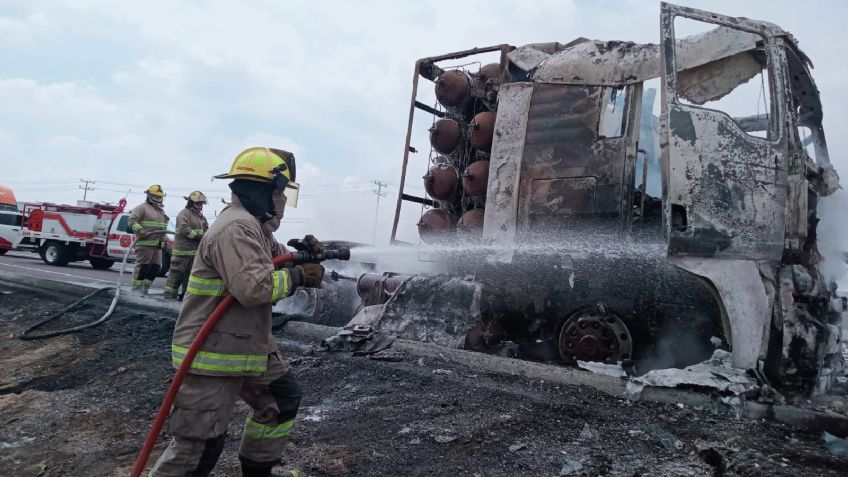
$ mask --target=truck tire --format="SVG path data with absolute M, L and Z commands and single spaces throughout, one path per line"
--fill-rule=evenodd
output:
M 66 246 L 59 242 L 53 241 L 48 241 L 40 248 L 39 252 L 42 259 L 46 264 L 56 266 L 66 266 L 70 261 L 69 252 Z
M 92 257 L 88 259 L 93 269 L 104 270 L 110 269 L 113 266 L 115 262 L 110 260 L 96 257 Z
M 161 277 L 166 277 L 168 272 L 170 268 L 171 256 L 170 252 L 163 251 L 162 258 L 162 262 L 160 270 L 158 276 Z
M 0 249 L 0 256 L 1 256 L 7 253 L 8 249 Z

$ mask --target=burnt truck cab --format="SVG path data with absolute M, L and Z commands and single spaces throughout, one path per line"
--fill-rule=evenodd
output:
M 451 260 L 448 273 L 470 275 L 483 286 L 481 319 L 465 343 L 477 348 L 502 339 L 514 341 L 528 357 L 569 361 L 641 361 L 643 370 L 667 366 L 685 366 L 708 358 L 714 347 L 729 349 L 735 367 L 757 370 L 782 389 L 816 394 L 827 390 L 843 366 L 839 348 L 844 305 L 817 266 L 823 259 L 816 246 L 817 201 L 838 189 L 838 178 L 830 163 L 822 123 L 822 107 L 807 58 L 790 34 L 771 24 L 662 3 L 660 45 L 578 39 L 570 43 L 531 44 L 516 48 L 504 44 L 417 61 L 402 179 L 406 178 L 414 109 L 453 118 L 473 135 L 480 110 L 496 113 L 490 149 L 466 147 L 464 152 L 442 155 L 436 162 L 451 162 L 461 172 L 479 160 L 489 160 L 486 197 L 466 198 L 461 189 L 443 200 L 406 194 L 402 181 L 393 233 L 395 239 L 402 204 L 413 202 L 442 211 L 438 219 L 462 224 L 470 210 L 482 209 L 482 230 L 471 240 L 482 245 L 471 260 Z M 487 52 L 502 53 L 494 78 L 481 87 L 469 74 L 469 100 L 458 106 L 427 106 L 416 100 L 418 76 L 433 80 L 444 90 L 447 71 L 436 63 Z M 427 210 L 418 227 L 430 230 L 437 224 Z M 735 99 L 745 92 L 752 93 L 756 104 Z M 658 112 L 653 109 L 657 88 L 661 91 Z M 676 36 L 675 27 L 696 34 Z

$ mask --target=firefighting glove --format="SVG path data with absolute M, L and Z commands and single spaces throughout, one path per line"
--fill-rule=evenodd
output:
M 291 272 L 292 280 L 294 287 L 303 287 L 316 288 L 320 286 L 324 275 L 324 267 L 319 264 L 308 263 L 294 267 Z
M 317 238 L 310 234 L 305 236 L 302 242 L 306 245 L 307 251 L 311 254 L 319 254 L 325 251 L 324 245 Z
M 304 252 L 310 255 L 320 254 L 325 251 L 324 245 L 316 238 L 312 235 L 307 235 L 302 239 L 292 239 L 287 242 L 287 245 L 300 252 Z

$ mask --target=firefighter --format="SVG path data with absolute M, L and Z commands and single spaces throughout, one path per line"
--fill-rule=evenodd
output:
M 132 209 L 128 222 L 128 226 L 137 236 L 135 244 L 136 261 L 134 265 L 132 286 L 134 290 L 146 294 L 161 270 L 163 248 L 167 248 L 166 230 L 169 218 L 163 211 L 163 202 L 166 195 L 160 184 L 153 184 L 145 191 L 146 201 Z
M 231 179 L 232 201 L 218 216 L 200 242 L 172 339 L 172 365 L 179 367 L 186 352 L 209 315 L 228 292 L 236 301 L 221 318 L 196 356 L 176 397 L 170 416 L 172 441 L 148 475 L 157 477 L 190 476 L 209 476 L 223 448 L 227 430 L 239 397 L 253 409 L 244 426 L 239 455 L 243 477 L 301 476 L 296 469 L 272 474 L 272 468 L 280 463 L 284 447 L 299 407 L 301 392 L 297 381 L 277 350 L 277 343 L 271 331 L 271 304 L 289 295 L 298 287 L 319 287 L 325 270 L 319 264 L 304 264 L 292 268 L 275 270 L 271 258 L 286 251 L 271 234 L 279 228 L 289 193 L 296 193 L 294 156 L 286 151 L 264 148 L 249 148 L 237 156 L 228 172 L 215 178 Z M 303 240 L 315 253 L 323 252 L 323 245 L 311 235 Z
M 184 294 L 198 245 L 203 236 L 208 228 L 208 223 L 202 212 L 203 207 L 207 202 L 206 196 L 201 191 L 193 191 L 186 198 L 186 207 L 178 213 L 176 220 L 176 226 L 173 249 L 171 255 L 170 269 L 164 289 L 164 297 L 176 299 L 180 290 Z

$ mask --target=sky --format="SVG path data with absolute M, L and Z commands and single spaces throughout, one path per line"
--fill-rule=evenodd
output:
M 298 180 L 303 186 L 300 207 L 286 210 L 281 239 L 313 233 L 322 238 L 370 242 L 375 231 L 375 179 L 387 183 L 377 216 L 376 241 L 387 242 L 398 192 L 414 61 L 419 58 L 480 46 L 557 41 L 565 43 L 576 37 L 656 43 L 659 39 L 659 1 L 518 1 L 323 1 L 319 2 L 233 1 L 0 0 L 0 183 L 13 187 L 19 201 L 74 202 L 83 197 L 79 179 L 95 180 L 87 199 L 114 202 L 126 195 L 131 206 L 143 200 L 142 190 L 157 182 L 169 193 L 165 206 L 172 216 L 185 204 L 181 197 L 198 188 L 211 198 L 206 214 L 214 216 L 228 195 L 226 183 L 210 177 L 226 171 L 239 150 L 257 145 L 288 149 L 297 156 Z M 816 67 L 813 72 L 822 95 L 831 158 L 843 177 L 848 177 L 848 138 L 843 132 L 848 113 L 848 98 L 840 92 L 848 79 L 848 42 L 840 40 L 848 4 L 838 1 L 771 1 L 689 1 L 685 4 L 726 14 L 772 21 L 793 33 Z M 412 154 L 411 192 L 420 194 L 427 153 Z M 427 119 L 417 116 L 413 147 L 427 151 Z M 399 238 L 416 239 L 414 210 L 402 222 Z M 422 82 L 422 95 L 432 99 L 431 85 Z

